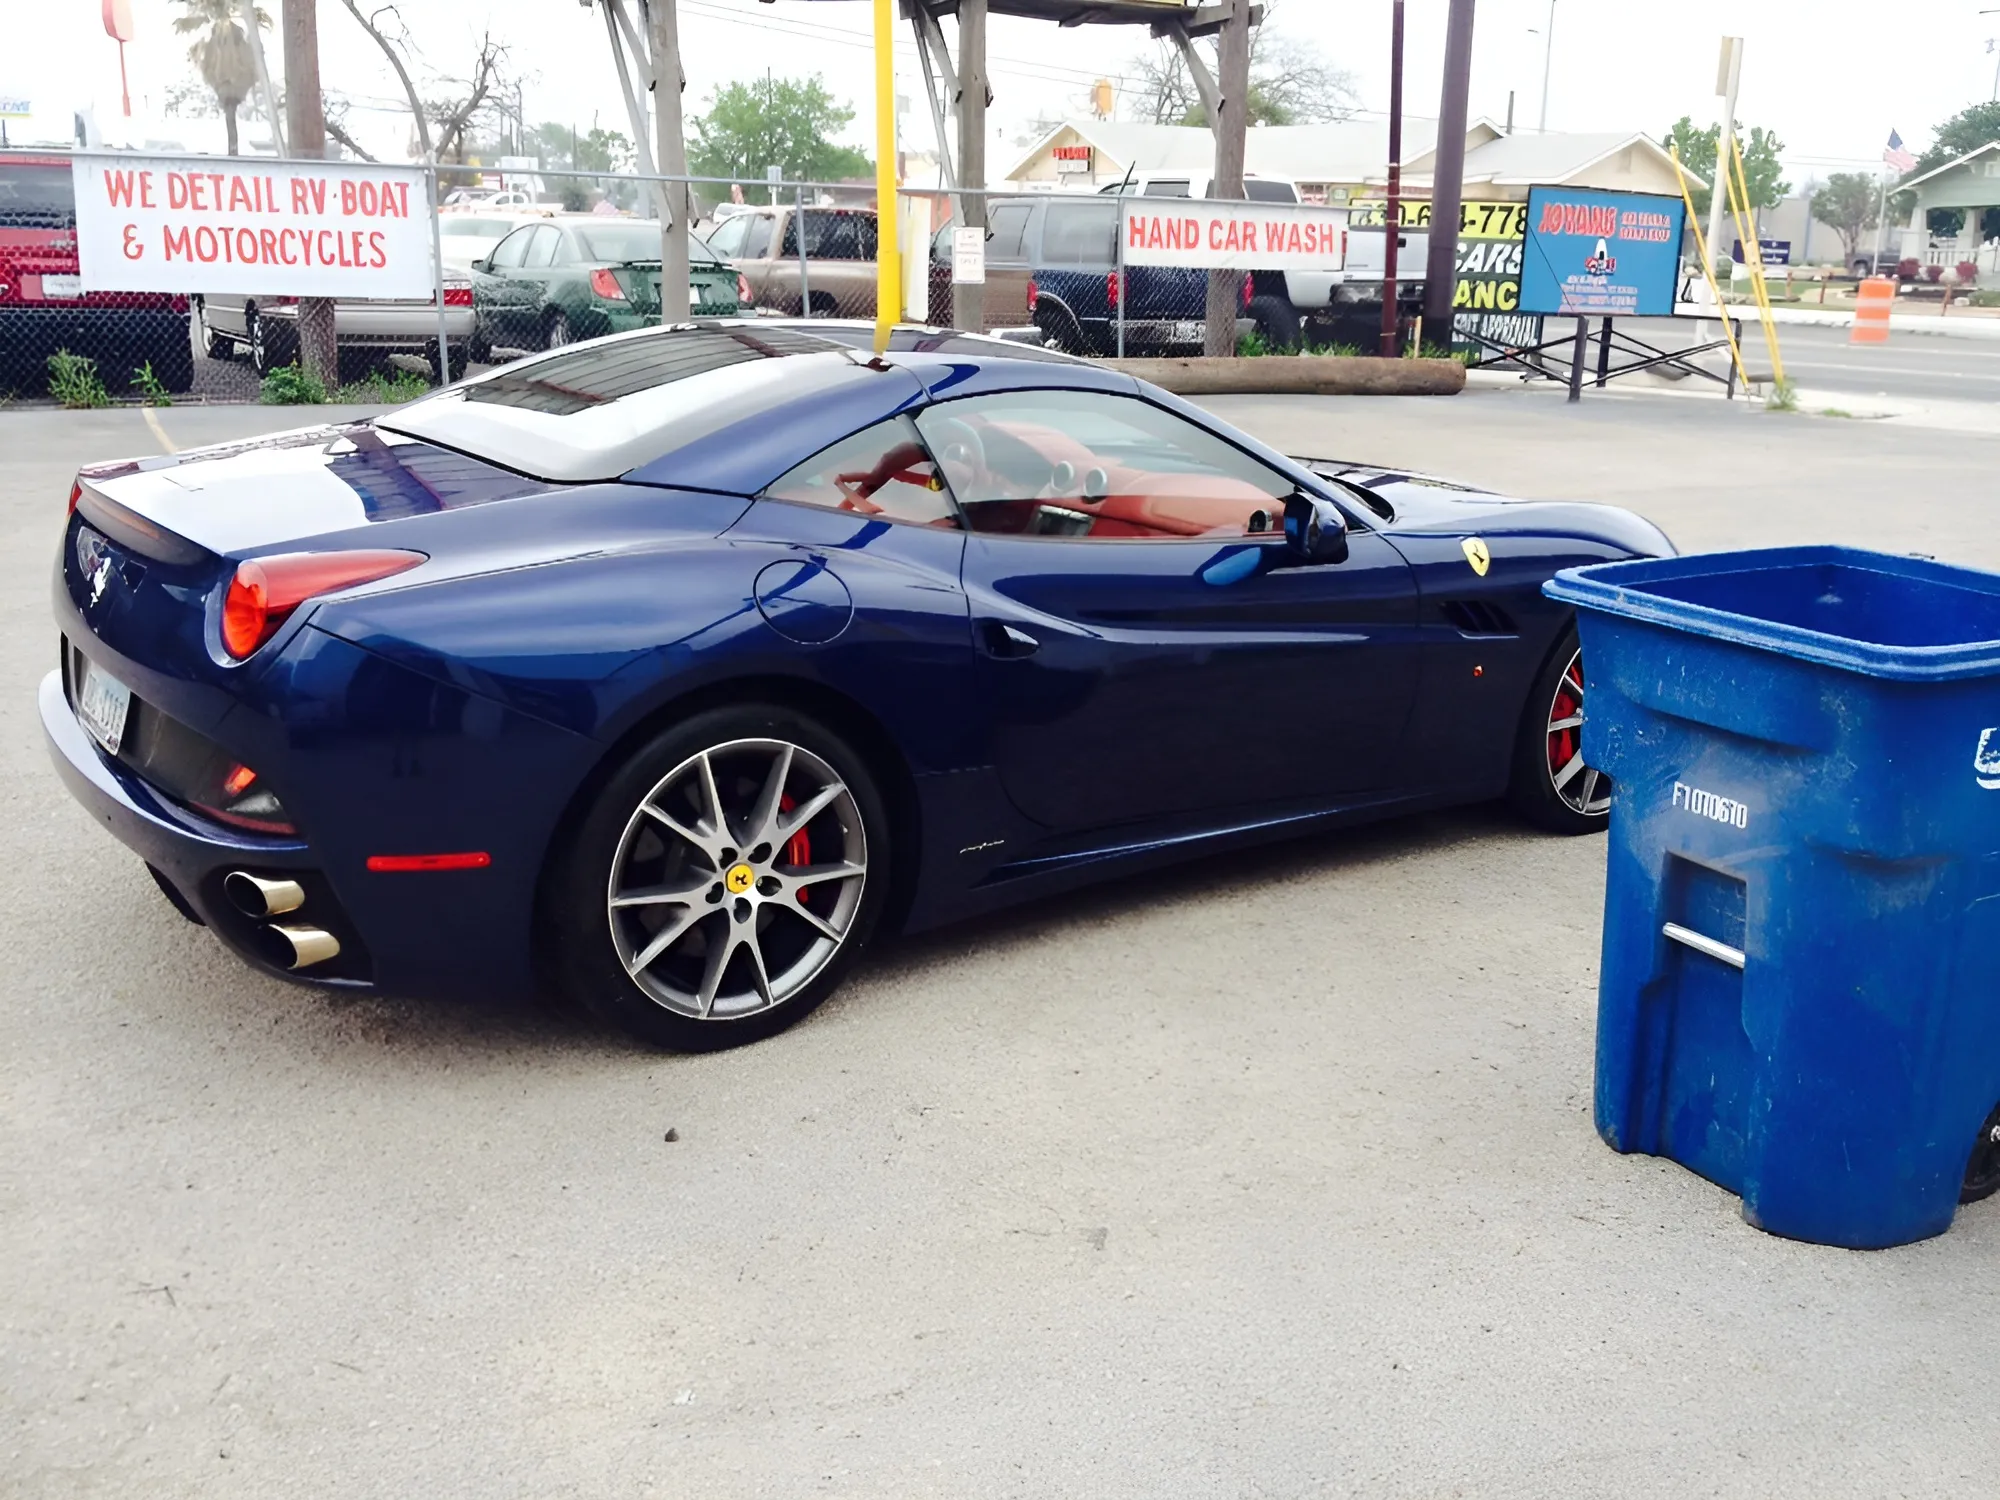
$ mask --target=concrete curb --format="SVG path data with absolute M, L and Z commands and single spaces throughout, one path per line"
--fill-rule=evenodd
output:
M 1891 312 L 1891 332 L 1979 341 L 2000 340 L 2000 319 L 1971 316 L 1956 318 L 1951 316 L 1900 314 Z M 1852 311 L 1775 306 L 1772 310 L 1774 323 L 1847 328 L 1853 324 Z M 1744 321 L 1747 331 L 1756 324 L 1758 315 L 1754 306 L 1733 303 L 1729 310 Z M 1676 308 L 1676 316 L 1715 318 L 1712 309 L 1694 304 L 1682 304 Z
M 1398 359 L 1312 355 L 1279 357 L 1137 358 L 1104 360 L 1106 365 L 1180 395 L 1255 394 L 1370 395 L 1455 395 L 1466 383 L 1466 367 L 1454 359 Z

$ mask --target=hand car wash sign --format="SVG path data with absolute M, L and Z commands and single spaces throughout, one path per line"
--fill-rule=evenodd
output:
M 1346 209 L 1206 200 L 1123 198 L 1123 253 L 1125 264 L 1205 269 L 1296 271 L 1337 271 L 1345 265 L 1348 214 Z
M 426 299 L 434 288 L 430 212 L 422 171 L 358 163 L 261 162 L 253 158 L 153 157 L 122 154 L 73 158 L 79 266 L 83 289 L 399 299 Z

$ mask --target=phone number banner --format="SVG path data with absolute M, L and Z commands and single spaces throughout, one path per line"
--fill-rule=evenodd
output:
M 1491 352 L 1486 340 L 1513 348 L 1529 347 L 1542 339 L 1541 317 L 1520 312 L 1522 257 L 1528 205 L 1522 201 L 1461 202 L 1454 296 L 1453 347 Z M 1401 227 L 1429 232 L 1433 205 L 1428 201 L 1403 201 L 1399 203 Z M 1381 228 L 1386 218 L 1386 200 L 1372 199 L 1354 205 L 1353 228 Z
M 1673 316 L 1686 208 L 1681 200 L 1660 195 L 1535 187 L 1530 190 L 1522 282 L 1522 306 L 1535 312 L 1565 316 Z
M 365 163 L 305 163 L 236 158 L 120 155 L 73 158 L 79 269 L 84 290 L 406 299 L 428 299 L 434 288 L 431 223 L 423 170 Z

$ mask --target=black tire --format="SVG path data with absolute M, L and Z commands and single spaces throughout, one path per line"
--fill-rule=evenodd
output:
M 192 343 L 186 336 L 164 345 L 151 356 L 150 363 L 152 374 L 170 393 L 181 394 L 190 390 L 194 383 L 194 356 Z
M 468 363 L 487 364 L 492 363 L 492 347 L 488 341 L 482 326 L 476 322 L 474 328 L 466 344 L 466 354 Z
M 1534 680 L 1519 721 L 1508 800 L 1525 820 L 1551 833 L 1574 835 L 1603 832 L 1608 826 L 1611 800 L 1610 778 L 1581 764 L 1579 745 L 1584 697 L 1579 642 L 1573 625 L 1565 631 Z
M 260 378 L 275 370 L 297 363 L 299 356 L 298 332 L 295 323 L 252 313 L 247 319 L 252 364 Z
M 449 358 L 449 371 L 438 383 L 454 383 L 464 378 L 470 356 L 470 348 L 467 340 L 448 340 Z M 437 340 L 432 340 L 425 346 L 424 355 L 430 366 L 434 379 L 438 379 L 440 367 Z
M 1059 305 L 1046 303 L 1036 309 L 1035 322 L 1043 335 L 1046 346 L 1063 353 L 1081 357 L 1091 353 L 1077 319 L 1065 308 Z
M 1284 299 L 1274 296 L 1254 297 L 1247 310 L 1248 317 L 1254 322 L 1261 337 L 1268 346 L 1275 349 L 1289 349 L 1298 345 L 1300 334 L 1300 321 L 1296 310 Z
M 2000 1105 L 1996 1105 L 1983 1124 L 1969 1156 L 1959 1198 L 1961 1205 L 1982 1201 L 2000 1191 Z
M 544 349 L 553 350 L 575 342 L 577 338 L 566 312 L 559 308 L 554 308 L 545 315 L 543 327 Z
M 871 937 L 890 890 L 891 839 L 886 808 L 868 763 L 839 736 L 806 714 L 772 704 L 744 704 L 706 710 L 658 734 L 614 772 L 553 864 L 543 892 L 554 979 L 564 998 L 655 1047 L 684 1052 L 719 1050 L 761 1040 L 803 1019 L 836 989 Z M 785 842 L 704 852 L 695 841 L 663 830 L 665 820 L 642 809 L 654 801 L 709 838 L 724 843 L 747 832 L 743 798 L 764 792 L 777 746 L 791 746 L 786 796 L 813 799 L 833 777 L 845 791 Z M 854 876 L 820 876 L 808 894 L 772 877 L 801 868 L 851 868 L 860 849 L 859 894 L 849 888 Z M 704 758 L 733 822 L 719 833 L 708 833 L 699 766 Z M 647 892 L 640 903 L 614 912 L 611 895 L 618 890 Z M 644 956 L 673 924 L 676 936 L 649 963 Z M 819 933 L 840 927 L 833 949 L 818 954 Z M 727 940 L 719 972 L 708 978 L 718 940 Z M 705 988 L 713 1014 L 697 1013 Z M 670 888 L 685 902 L 657 894 Z
M 215 331 L 206 323 L 205 302 L 196 297 L 189 314 L 194 326 L 194 340 L 207 358 L 215 360 L 232 360 L 236 357 L 238 346 L 235 340 L 227 335 Z

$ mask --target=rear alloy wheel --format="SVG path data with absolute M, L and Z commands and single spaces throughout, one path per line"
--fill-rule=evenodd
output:
M 1549 831 L 1570 834 L 1601 832 L 1608 824 L 1612 794 L 1611 778 L 1584 763 L 1581 746 L 1586 690 L 1579 645 L 1573 628 L 1560 642 L 1536 680 L 1524 712 L 1516 748 L 1510 799 L 1526 819 Z
M 676 1050 L 710 1050 L 762 1039 L 800 1019 L 832 992 L 873 929 L 887 888 L 888 835 L 883 805 L 865 763 L 837 736 L 803 715 L 774 706 L 711 710 L 659 736 L 613 777 L 580 832 L 553 891 L 566 986 L 578 1000 L 654 1045 Z
M 1982 1201 L 2000 1190 L 2000 1106 L 1996 1106 L 1982 1126 L 1969 1157 L 1959 1199 L 1962 1204 Z
M 554 350 L 575 342 L 575 335 L 566 314 L 560 309 L 555 309 L 548 314 L 545 324 L 545 349 Z

